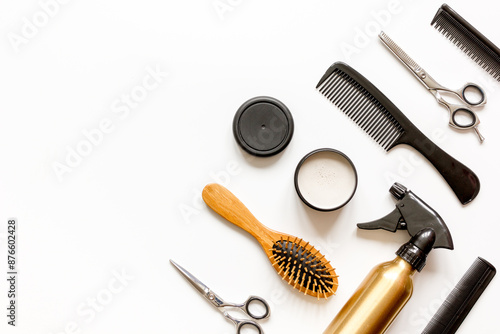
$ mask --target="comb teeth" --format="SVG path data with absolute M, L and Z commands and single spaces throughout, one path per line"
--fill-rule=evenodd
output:
M 287 280 L 289 284 L 300 291 L 304 290 L 304 294 L 308 294 L 320 298 L 326 298 L 336 292 L 338 285 L 338 277 L 329 262 L 325 261 L 323 256 L 312 246 L 308 249 L 309 243 L 304 244 L 301 238 L 298 242 L 296 237 L 292 242 L 288 237 L 286 240 L 281 239 L 275 242 L 271 250 L 273 255 L 270 258 L 282 279 Z
M 480 39 L 463 24 L 445 10 L 440 10 L 431 24 L 442 34 L 465 53 L 469 57 L 497 80 L 500 81 L 500 55 L 492 49 Z
M 401 126 L 385 107 L 362 86 L 348 75 L 337 68 L 318 86 L 318 90 L 328 99 L 348 116 L 380 145 L 384 150 L 388 151 L 397 140 L 403 135 L 404 131 Z

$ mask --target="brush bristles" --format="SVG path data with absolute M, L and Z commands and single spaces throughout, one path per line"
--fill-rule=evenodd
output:
M 434 22 L 433 26 L 454 44 L 498 81 L 500 81 L 500 56 L 494 52 L 473 34 L 447 13 L 443 11 L 439 15 Z
M 375 98 L 362 86 L 348 75 L 339 69 L 335 69 L 328 78 L 327 77 L 318 88 L 320 92 L 347 115 L 387 151 L 404 132 L 400 125 L 379 101 Z
M 276 241 L 271 250 L 272 254 L 270 258 L 279 275 L 292 286 L 300 291 L 318 298 L 326 298 L 336 292 L 338 285 L 338 277 L 334 270 L 328 262 L 324 260 L 324 256 L 307 243 L 303 243 L 302 239 L 290 241 L 289 238 Z

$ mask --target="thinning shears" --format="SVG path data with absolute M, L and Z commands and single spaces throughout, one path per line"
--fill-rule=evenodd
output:
M 383 43 L 419 80 L 436 99 L 439 103 L 447 108 L 450 113 L 449 125 L 456 129 L 463 130 L 473 129 L 482 143 L 484 138 L 477 129 L 480 122 L 476 114 L 472 109 L 474 107 L 480 107 L 486 105 L 486 97 L 482 88 L 474 83 L 468 83 L 458 90 L 449 89 L 439 84 L 421 67 L 411 58 L 385 33 L 381 32 L 379 37 Z M 464 104 L 452 104 L 448 102 L 442 97 L 442 93 L 453 95 L 459 99 Z
M 200 281 L 194 276 L 186 270 L 170 259 L 171 264 L 192 284 L 192 286 L 202 295 L 218 310 L 228 319 L 234 323 L 236 327 L 236 333 L 239 334 L 244 327 L 252 327 L 257 330 L 259 334 L 264 334 L 264 333 L 261 327 L 255 320 L 259 320 L 267 318 L 270 316 L 270 308 L 267 302 L 263 298 L 255 296 L 250 296 L 245 302 L 240 304 L 234 303 L 226 302 Z M 227 310 L 228 308 L 239 309 L 253 319 L 237 319 L 230 315 Z M 259 306 L 265 310 L 262 312 L 252 311 L 251 305 L 254 304 L 253 306 Z

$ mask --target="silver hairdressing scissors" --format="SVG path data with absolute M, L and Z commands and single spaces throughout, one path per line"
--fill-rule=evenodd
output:
M 261 327 L 255 320 L 259 320 L 267 318 L 270 316 L 270 308 L 267 302 L 263 298 L 255 296 L 250 296 L 243 304 L 238 304 L 226 302 L 189 272 L 171 260 L 170 261 L 172 264 L 195 288 L 199 292 L 218 310 L 228 319 L 234 323 L 236 327 L 236 333 L 239 334 L 244 327 L 253 327 L 257 330 L 259 334 L 264 334 L 264 333 Z M 235 318 L 228 313 L 227 308 L 234 308 L 242 311 L 254 320 L 248 319 L 243 320 Z M 262 312 L 255 313 L 251 309 L 251 304 L 259 305 L 265 310 Z
M 468 83 L 458 90 L 452 90 L 440 85 L 421 67 L 411 58 L 393 41 L 384 32 L 380 32 L 379 37 L 384 44 L 419 80 L 434 96 L 438 102 L 449 110 L 450 114 L 449 125 L 457 129 L 464 130 L 473 129 L 479 137 L 480 142 L 484 142 L 484 138 L 478 130 L 479 119 L 471 107 L 480 107 L 486 104 L 486 97 L 482 88 L 474 83 Z M 441 95 L 441 93 L 453 95 L 457 97 L 464 104 L 452 104 L 446 101 Z

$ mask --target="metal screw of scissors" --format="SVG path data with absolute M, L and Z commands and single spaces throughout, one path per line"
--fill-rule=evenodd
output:
M 472 83 L 468 83 L 458 90 L 452 90 L 445 87 L 436 82 L 431 76 L 410 57 L 386 34 L 382 31 L 378 36 L 383 43 L 419 80 L 436 99 L 439 103 L 447 108 L 450 114 L 449 125 L 457 129 L 462 130 L 473 129 L 477 135 L 481 143 L 484 141 L 484 137 L 478 131 L 479 119 L 472 109 L 474 107 L 480 107 L 486 105 L 486 97 L 484 92 L 480 86 Z M 444 93 L 453 95 L 459 99 L 463 104 L 452 104 L 448 102 L 442 97 L 440 93 Z M 479 96 L 475 101 L 467 95 L 474 95 Z M 464 122 L 463 119 L 469 120 Z
M 257 330 L 259 334 L 264 334 L 262 327 L 254 320 L 259 320 L 268 318 L 270 315 L 270 308 L 268 303 L 263 298 L 255 296 L 250 296 L 245 302 L 240 304 L 234 303 L 226 302 L 193 275 L 172 260 L 170 260 L 171 264 L 181 273 L 183 277 L 187 279 L 190 284 L 201 294 L 218 310 L 228 319 L 233 322 L 236 328 L 236 334 L 240 334 L 241 330 L 245 327 L 252 327 Z M 253 319 L 238 319 L 230 315 L 226 308 L 232 308 L 239 309 Z M 264 312 L 260 313 L 256 313 L 250 309 L 252 304 L 260 305 L 264 308 Z

